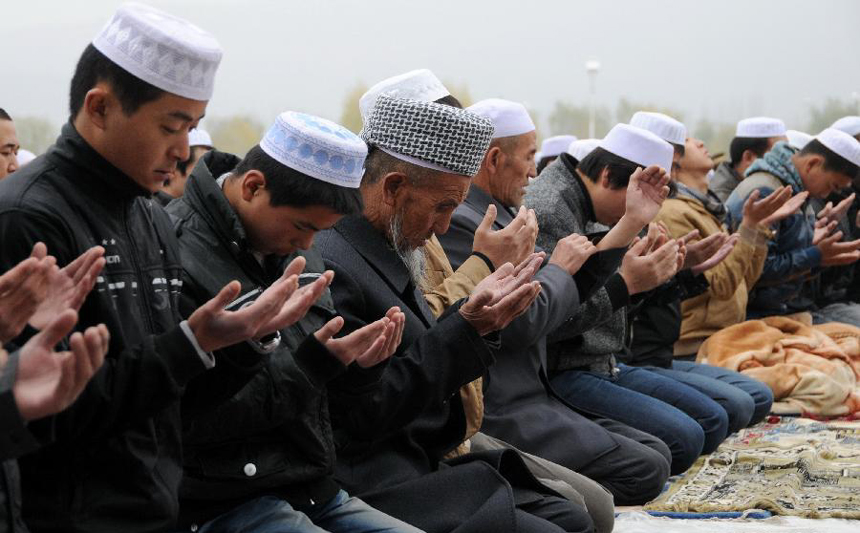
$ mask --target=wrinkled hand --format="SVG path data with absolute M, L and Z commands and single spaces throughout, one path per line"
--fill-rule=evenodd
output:
M 549 261 L 550 264 L 555 264 L 572 275 L 578 272 L 587 259 L 598 250 L 590 241 L 587 237 L 574 233 L 557 242 Z
M 838 231 L 824 238 L 815 245 L 822 254 L 821 264 L 824 266 L 833 266 L 850 264 L 856 262 L 860 257 L 860 239 L 844 242 L 839 242 L 843 235 L 842 231 Z
M 405 327 L 405 314 L 397 307 L 392 307 L 386 314 L 386 316 L 343 337 L 335 339 L 332 337 L 343 327 L 344 321 L 342 317 L 335 317 L 314 333 L 317 340 L 327 348 L 343 365 L 347 366 L 354 362 L 362 368 L 367 368 L 377 365 L 392 356 L 396 351 L 402 339 L 403 331 Z
M 792 190 L 790 186 L 785 186 L 776 189 L 765 198 L 759 199 L 761 195 L 760 190 L 754 190 L 748 197 L 744 203 L 743 208 L 743 216 L 742 223 L 751 228 L 754 228 L 772 215 L 790 199 Z
M 817 219 L 824 219 L 828 221 L 839 221 L 848 211 L 855 198 L 856 194 L 853 193 L 842 200 L 834 207 L 833 202 L 828 202 L 825 206 L 817 215 Z
M 28 322 L 38 331 L 45 327 L 60 313 L 67 309 L 78 311 L 88 295 L 95 285 L 99 274 L 107 263 L 103 256 L 105 251 L 101 246 L 96 246 L 89 249 L 62 269 L 53 268 L 46 283 L 47 295 Z M 41 255 L 45 258 L 46 250 L 40 250 Z
M 679 261 L 680 243 L 674 239 L 666 241 L 660 246 L 652 249 L 651 243 L 657 238 L 651 236 L 649 230 L 649 235 L 635 242 L 625 255 L 619 272 L 626 284 L 630 295 L 648 291 L 664 283 L 676 274 L 681 265 Z
M 638 167 L 630 177 L 626 195 L 626 201 L 625 216 L 638 223 L 642 227 L 651 222 L 658 213 L 669 192 L 668 185 L 670 178 L 665 169 L 652 165 L 643 170 Z
M 497 213 L 495 205 L 490 204 L 485 215 L 475 233 L 473 241 L 473 251 L 482 253 L 497 267 L 507 262 L 518 264 L 524 260 L 534 249 L 538 231 L 537 219 L 534 211 L 521 207 L 516 217 L 504 229 L 493 231 L 493 226 Z
M 196 310 L 188 319 L 188 324 L 202 349 L 209 352 L 244 341 L 260 338 L 291 325 L 301 319 L 312 304 L 322 293 L 333 277 L 333 272 L 326 272 L 313 283 L 298 289 L 298 274 L 304 269 L 305 261 L 303 257 L 297 257 L 288 266 L 280 278 L 270 286 L 252 303 L 236 311 L 228 311 L 224 308 L 237 297 L 241 289 L 239 281 L 230 282 L 214 297 Z
M 765 226 L 771 226 L 792 215 L 798 213 L 807 199 L 809 194 L 808 191 L 803 191 L 793 196 L 769 216 L 760 222 Z
M 55 259 L 44 255 L 45 246 L 43 243 L 36 243 L 31 257 L 19 263 L 0 277 L 0 343 L 8 341 L 18 336 L 47 296 L 48 281 L 53 271 L 57 269 Z
M 108 350 L 110 337 L 106 326 L 102 324 L 88 328 L 83 333 L 75 332 L 69 339 L 71 351 L 55 352 L 54 348 L 73 328 L 77 320 L 77 313 L 73 310 L 65 310 L 21 348 L 18 372 L 12 389 L 17 407 L 23 419 L 29 421 L 58 413 L 72 404 L 82 391 L 89 380 L 100 367 Z
M 508 262 L 485 278 L 474 288 L 468 300 L 460 307 L 459 312 L 476 330 L 482 336 L 504 328 L 514 319 L 527 310 L 537 297 L 541 288 L 539 282 L 531 281 L 543 261 L 545 254 L 541 253 L 537 254 L 533 253 L 515 268 Z

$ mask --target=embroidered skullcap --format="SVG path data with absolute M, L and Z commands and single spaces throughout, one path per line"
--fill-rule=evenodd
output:
M 571 142 L 572 142 L 578 139 L 572 135 L 560 135 L 556 136 L 553 136 L 546 139 L 542 142 L 540 151 L 541 157 L 554 157 L 566 151 Z
M 583 161 L 581 160 L 600 145 L 600 139 L 595 139 L 591 138 L 589 139 L 579 139 L 572 142 L 568 147 L 567 152 L 578 161 Z
M 634 114 L 630 121 L 630 125 L 650 131 L 662 139 L 670 143 L 684 146 L 686 141 L 687 133 L 685 125 L 679 121 L 667 115 L 660 113 L 639 111 Z
M 672 145 L 649 131 L 622 123 L 614 126 L 598 145 L 609 152 L 644 167 L 656 165 L 667 171 L 671 169 L 674 150 Z
M 394 97 L 431 102 L 451 94 L 435 75 L 428 69 L 418 69 L 383 80 L 371 87 L 359 100 L 359 107 L 363 122 L 365 122 L 378 98 L 383 94 Z
M 17 155 L 17 163 L 19 168 L 22 167 L 33 160 L 37 156 L 32 152 L 23 148 L 19 148 Z
M 111 19 L 92 41 L 93 46 L 113 62 L 136 77 L 166 92 L 194 100 L 203 101 L 209 100 L 213 94 L 215 73 L 222 57 L 221 48 L 213 36 L 196 26 L 182 19 L 146 5 L 137 3 L 127 3 L 120 6 Z
M 189 147 L 202 146 L 212 148 L 214 147 L 214 145 L 210 135 L 208 132 L 199 128 L 196 128 L 191 130 L 189 134 Z
M 401 160 L 427 168 L 453 174 L 472 177 L 478 172 L 493 136 L 493 126 L 490 121 L 471 112 L 446 105 L 381 95 L 378 99 L 361 134 L 364 141 Z
M 779 119 L 766 117 L 753 117 L 739 121 L 736 130 L 736 137 L 757 138 L 764 138 L 785 136 L 786 131 L 786 127 L 783 121 Z
M 831 127 L 832 128 L 842 131 L 852 136 L 860 135 L 860 116 L 846 116 L 835 121 Z
M 835 153 L 839 155 L 854 165 L 860 168 L 860 142 L 849 134 L 834 128 L 829 128 L 824 130 L 815 137 L 820 143 Z
M 788 139 L 788 144 L 792 147 L 798 150 L 802 150 L 810 140 L 812 140 L 813 136 L 804 132 L 799 131 L 795 130 L 787 130 L 785 135 Z
M 260 143 L 261 149 L 278 162 L 301 173 L 325 182 L 349 188 L 356 188 L 360 186 L 367 150 L 365 143 L 356 135 L 345 128 L 328 120 L 302 113 L 288 111 L 279 115 Z
M 491 98 L 478 102 L 467 108 L 467 110 L 490 120 L 495 128 L 494 139 L 498 138 L 521 135 L 536 130 L 535 126 L 525 106 L 519 103 L 497 98 Z

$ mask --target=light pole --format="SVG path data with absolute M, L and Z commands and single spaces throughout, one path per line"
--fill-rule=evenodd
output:
M 596 92 L 596 77 L 600 69 L 600 62 L 596 60 L 590 60 L 585 63 L 586 70 L 589 76 L 590 88 L 589 122 L 589 138 L 595 138 L 595 110 L 596 102 L 595 98 Z

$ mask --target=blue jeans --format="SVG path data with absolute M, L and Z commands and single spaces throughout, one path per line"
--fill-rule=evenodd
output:
M 671 369 L 652 367 L 646 367 L 655 373 L 669 377 L 694 388 L 716 401 L 726 410 L 728 417 L 728 432 L 732 433 L 761 421 L 769 413 L 773 400 L 773 394 L 769 387 L 760 381 L 747 377 L 735 371 L 710 365 L 684 361 L 673 361 Z
M 284 500 L 273 496 L 266 496 L 248 502 L 218 517 L 199 528 L 199 533 L 326 533 L 365 533 L 388 532 L 423 533 L 418 529 L 371 507 L 358 498 L 351 497 L 342 489 L 333 499 L 324 504 L 304 507 L 300 510 L 293 507 Z
M 820 324 L 830 322 L 837 322 L 844 323 L 860 327 L 860 304 L 852 303 L 833 303 L 811 312 L 814 324 Z
M 551 381 L 554 390 L 573 407 L 598 416 L 615 420 L 660 438 L 669 448 L 672 454 L 671 475 L 683 473 L 693 464 L 700 454 L 712 452 L 727 436 L 728 418 L 725 410 L 716 402 L 688 385 L 645 369 L 619 364 L 619 372 L 615 377 L 586 371 L 566 371 L 554 377 Z

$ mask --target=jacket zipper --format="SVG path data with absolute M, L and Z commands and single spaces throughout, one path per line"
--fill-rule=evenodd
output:
M 147 290 L 152 288 L 151 280 L 149 280 L 149 286 L 147 289 L 145 280 L 146 274 L 140 269 L 140 262 L 137 256 L 137 247 L 129 227 L 129 214 L 133 208 L 134 200 L 123 210 L 123 223 L 128 241 L 131 245 L 129 250 L 129 254 L 132 259 L 132 265 L 139 282 L 139 293 L 141 297 L 138 302 L 147 325 L 149 334 L 154 334 L 155 330 L 152 317 L 149 312 L 151 308 Z

